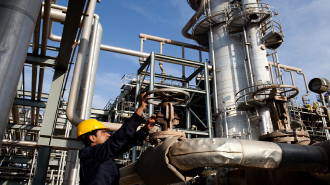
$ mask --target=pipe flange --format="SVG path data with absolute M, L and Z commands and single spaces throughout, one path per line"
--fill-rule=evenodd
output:
M 157 131 L 152 133 L 150 133 L 149 138 L 149 142 L 153 144 L 157 143 L 164 140 L 169 137 L 178 136 L 183 139 L 184 138 L 186 138 L 186 136 L 184 132 L 182 131 L 159 131 L 161 130 Z
M 259 137 L 259 140 L 262 141 L 270 141 L 280 143 L 293 143 L 297 142 L 306 141 L 310 140 L 310 137 L 307 131 L 303 130 L 294 130 L 290 131 L 280 130 L 276 130 L 275 132 L 264 134 Z

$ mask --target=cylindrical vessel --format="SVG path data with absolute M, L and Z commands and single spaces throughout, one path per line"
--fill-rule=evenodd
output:
M 0 105 L 0 145 L 1 145 L 4 133 L 7 123 L 7 119 L 16 94 L 17 85 L 19 80 L 20 74 L 23 68 L 27 52 L 36 21 L 40 8 L 42 0 L 31 0 L 27 1 L 15 0 L 2 0 L 0 3 Z
M 257 23 L 253 23 L 255 24 L 251 24 L 247 25 L 246 29 L 247 39 L 248 43 L 250 43 L 249 48 L 249 52 L 254 80 L 254 85 L 270 84 L 270 78 L 268 68 L 268 61 L 266 55 L 266 49 L 261 40 L 262 38 L 261 32 L 259 29 L 259 24 Z M 263 106 L 260 108 L 258 108 L 259 115 L 263 118 L 259 125 L 260 125 L 260 134 L 267 134 L 267 132 L 273 132 L 273 127 L 270 116 L 269 110 L 267 106 Z
M 248 130 L 248 126 L 245 112 L 236 111 L 235 94 L 240 90 L 247 87 L 247 82 L 244 64 L 244 53 L 241 36 L 238 34 L 230 35 L 227 30 L 227 26 L 225 23 L 225 13 L 221 16 L 217 16 L 218 22 L 224 22 L 212 27 L 214 56 L 216 70 L 216 74 L 218 107 L 219 110 L 225 110 L 222 114 L 226 113 L 226 119 L 217 118 L 215 128 L 215 136 L 219 137 L 240 138 L 244 139 L 242 136 L 246 135 Z M 229 5 L 228 1 L 220 0 L 215 0 L 210 2 L 211 13 L 220 11 Z M 208 47 L 212 49 L 212 46 Z

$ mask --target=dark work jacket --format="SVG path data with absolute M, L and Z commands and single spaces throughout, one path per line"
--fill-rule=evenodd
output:
M 119 185 L 119 171 L 115 163 L 114 158 L 121 155 L 126 152 L 132 147 L 137 145 L 141 145 L 148 134 L 143 128 L 136 132 L 138 126 L 145 121 L 142 117 L 135 113 L 123 124 L 121 128 L 114 133 L 105 143 L 83 148 L 79 153 L 80 163 L 80 185 Z

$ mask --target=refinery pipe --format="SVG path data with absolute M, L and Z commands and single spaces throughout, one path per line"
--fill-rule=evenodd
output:
M 290 171 L 324 172 L 328 171 L 329 165 L 329 156 L 327 152 L 324 148 L 319 146 L 301 145 L 285 144 L 259 141 L 217 138 L 209 138 L 207 139 L 192 139 L 179 142 L 172 145 L 169 151 L 169 159 L 172 165 L 178 169 L 184 171 L 186 171 L 201 167 L 212 167 L 217 168 L 221 167 L 236 168 L 271 169 L 274 169 Z
M 181 174 L 205 167 L 210 167 L 217 168 L 221 167 L 230 168 L 240 168 L 288 171 L 313 172 L 326 173 L 329 169 L 329 155 L 324 146 L 299 145 L 275 143 L 259 141 L 231 139 L 223 138 L 198 138 L 175 142 L 172 138 L 167 138 L 162 145 L 155 147 L 149 147 L 141 156 L 136 163 L 132 164 L 130 168 L 126 167 L 121 169 L 121 181 L 133 183 L 137 183 L 142 180 L 148 184 L 167 184 L 180 182 L 186 178 Z M 178 177 L 170 182 L 168 180 L 173 178 L 173 174 Z M 161 178 L 167 182 L 165 183 L 159 182 Z M 162 171 L 167 171 L 167 173 L 159 173 Z M 153 182 L 148 177 L 152 177 Z M 161 160 L 163 163 L 159 164 Z
M 204 9 L 207 5 L 208 7 L 208 2 L 206 0 L 202 0 L 199 8 L 193 16 L 184 27 L 182 30 L 182 35 L 188 39 L 190 39 L 194 40 L 193 36 L 192 35 L 188 33 L 191 28 L 196 21 L 197 20 L 198 20 L 200 16 L 204 13 Z

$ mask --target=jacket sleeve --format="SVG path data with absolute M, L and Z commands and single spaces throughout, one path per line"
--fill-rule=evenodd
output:
M 128 151 L 133 147 L 135 146 L 142 145 L 145 139 L 149 134 L 148 130 L 144 128 L 142 128 L 136 132 L 133 136 L 133 137 L 129 139 L 129 140 L 121 149 L 117 151 L 115 157 L 117 157 L 123 154 Z
M 130 140 L 134 135 L 136 132 L 137 127 L 146 120 L 137 114 L 135 112 L 122 126 L 122 127 L 115 132 L 112 136 L 110 136 L 108 140 L 102 144 L 99 144 L 92 147 L 90 151 L 90 155 L 95 159 L 100 162 L 102 162 L 109 159 L 110 157 L 114 157 L 118 151 L 122 149 Z

